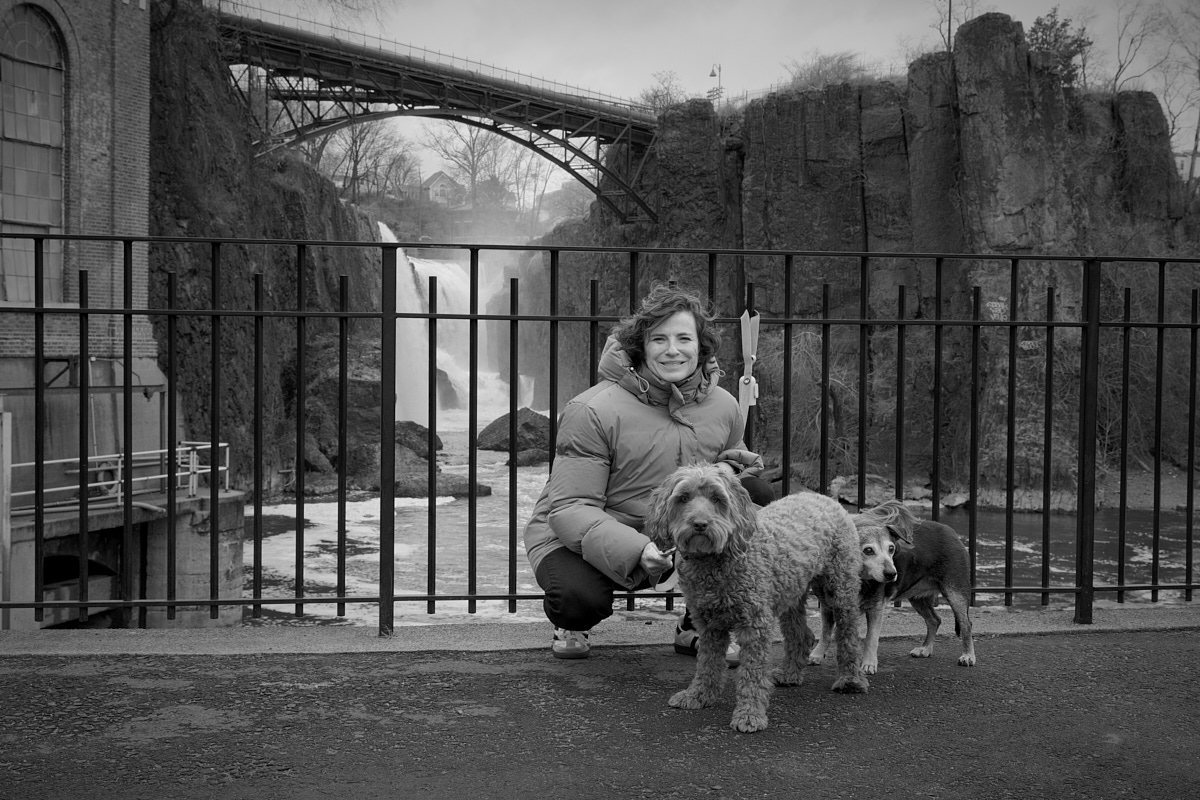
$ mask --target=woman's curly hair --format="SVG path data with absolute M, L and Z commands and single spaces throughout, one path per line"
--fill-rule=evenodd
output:
M 637 312 L 620 320 L 611 331 L 635 368 L 640 368 L 645 360 L 645 343 L 647 333 L 675 314 L 681 312 L 690 312 L 695 320 L 699 344 L 698 360 L 701 368 L 717 353 L 721 340 L 720 331 L 714 323 L 715 316 L 710 303 L 697 295 L 673 285 L 660 283 L 653 286 L 642 302 Z

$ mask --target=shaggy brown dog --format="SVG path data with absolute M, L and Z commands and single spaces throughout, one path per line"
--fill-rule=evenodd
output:
M 806 620 L 805 599 L 811 583 L 819 580 L 827 591 L 839 630 L 849 632 L 838 638 L 836 692 L 867 692 L 868 684 L 862 673 L 856 631 L 860 617 L 859 592 L 861 560 L 856 531 L 848 513 L 834 499 L 811 493 L 792 494 L 757 510 L 739 481 L 710 464 L 678 468 L 654 493 L 644 531 L 661 548 L 677 547 L 679 584 L 699 634 L 696 673 L 689 687 L 669 698 L 672 707 L 694 709 L 713 704 L 721 692 L 726 674 L 725 653 L 731 633 L 741 645 L 741 664 L 736 676 L 736 703 L 730 726 L 741 732 L 764 730 L 772 685 L 798 685 L 814 639 Z M 767 672 L 774 618 L 778 617 L 784 640 L 784 660 L 780 668 Z

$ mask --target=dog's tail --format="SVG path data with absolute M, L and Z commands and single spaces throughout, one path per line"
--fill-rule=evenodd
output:
M 902 501 L 895 499 L 891 499 L 875 507 L 861 511 L 853 516 L 856 527 L 867 526 L 880 526 L 885 527 L 901 539 L 909 544 L 913 544 L 913 536 L 912 532 L 918 521 L 914 515 Z

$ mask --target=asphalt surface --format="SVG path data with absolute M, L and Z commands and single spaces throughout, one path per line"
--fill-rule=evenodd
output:
M 1094 625 L 1074 625 L 1068 611 L 974 612 L 978 666 L 957 666 L 958 641 L 943 633 L 932 659 L 911 659 L 920 624 L 911 612 L 891 612 L 869 694 L 849 696 L 831 693 L 832 666 L 810 667 L 803 686 L 775 690 L 766 731 L 740 735 L 729 728 L 732 688 L 718 705 L 694 712 L 669 708 L 666 699 L 690 681 L 694 660 L 672 652 L 670 618 L 619 614 L 595 630 L 592 658 L 570 662 L 550 658 L 546 625 L 493 623 L 404 627 L 387 639 L 361 627 L 283 627 L 188 631 L 84 630 L 0 634 L 0 799 L 59 798 L 364 798 L 875 798 L 1193 798 L 1200 769 L 1200 681 L 1200 604 L 1154 607 L 1097 609 Z

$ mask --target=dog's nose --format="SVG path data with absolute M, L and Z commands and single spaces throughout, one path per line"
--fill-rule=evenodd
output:
M 700 533 L 705 533 L 710 525 L 705 521 L 697 521 L 692 523 L 692 527 L 695 532 Z
M 885 570 L 884 575 L 886 582 L 893 582 L 897 580 L 898 575 L 896 571 L 892 570 Z

